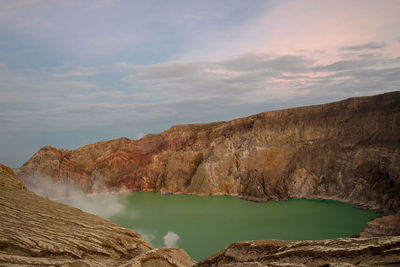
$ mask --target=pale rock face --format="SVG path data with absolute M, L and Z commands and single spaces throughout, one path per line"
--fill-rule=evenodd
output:
M 76 184 L 86 192 L 118 191 L 122 188 L 131 191 L 154 191 L 164 193 L 186 193 L 202 195 L 231 195 L 255 201 L 284 200 L 291 198 L 329 198 L 358 204 L 396 214 L 400 208 L 400 91 L 376 96 L 355 98 L 328 104 L 267 112 L 231 121 L 203 124 L 177 125 L 159 134 L 148 135 L 137 141 L 124 138 L 91 144 L 72 151 L 61 150 L 46 146 L 40 150 L 18 170 L 18 174 L 27 184 L 40 177 L 49 177 L 56 182 Z

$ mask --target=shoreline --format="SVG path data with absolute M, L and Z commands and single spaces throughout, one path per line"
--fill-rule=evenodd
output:
M 154 190 L 144 190 L 140 191 L 128 190 L 121 190 L 119 191 L 97 192 L 96 193 L 80 194 L 75 196 L 71 196 L 60 198 L 47 198 L 57 202 L 61 201 L 74 200 L 72 199 L 91 197 L 109 195 L 118 195 L 130 193 L 136 193 L 145 192 L 154 193 L 160 195 L 189 195 L 202 197 L 225 196 L 233 197 L 241 200 L 254 202 L 258 203 L 275 202 L 280 202 L 292 200 L 320 200 L 318 201 L 330 200 L 352 205 L 354 209 L 369 210 L 375 212 L 375 217 L 367 221 L 362 231 L 358 233 L 352 235 L 347 238 L 360 238 L 366 233 L 368 229 L 368 225 L 375 220 L 389 216 L 393 214 L 388 214 L 384 212 L 382 208 L 378 206 L 364 203 L 354 203 L 347 199 L 343 199 L 331 197 L 312 196 L 308 197 L 296 197 L 281 199 L 251 198 L 242 195 L 236 194 L 200 194 L 196 193 L 174 192 L 158 192 Z
M 166 191 L 162 192 L 153 190 L 145 190 L 137 191 L 126 189 L 125 190 L 115 191 L 97 192 L 78 194 L 76 196 L 58 197 L 51 197 L 41 196 L 49 199 L 53 201 L 68 200 L 83 197 L 91 197 L 105 195 L 116 195 L 129 193 L 144 192 L 150 192 L 155 193 L 161 195 L 189 195 L 205 197 L 222 196 L 229 196 L 241 199 L 247 201 L 255 202 L 259 203 L 272 202 L 276 202 L 287 201 L 292 199 L 311 200 L 331 200 L 353 205 L 354 205 L 354 208 L 364 210 L 371 210 L 377 213 L 382 213 L 384 217 L 390 214 L 384 212 L 384 209 L 378 205 L 360 202 L 353 202 L 349 199 L 330 197 L 324 197 L 319 195 L 315 196 L 301 197 L 293 197 L 281 199 L 273 198 L 275 199 L 261 198 L 251 197 L 238 194 L 228 194 L 220 193 L 212 194 L 192 193 L 177 191 L 179 192 L 174 192 Z

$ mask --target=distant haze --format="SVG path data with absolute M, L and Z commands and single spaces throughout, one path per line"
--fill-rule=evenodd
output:
M 74 0 L 70 1 L 20 0 L 2 0 L 0 7 L 0 161 L 16 169 L 41 147 L 47 144 L 66 149 L 72 149 L 93 142 L 125 136 L 134 140 L 148 133 L 157 133 L 175 124 L 228 120 L 269 110 L 329 102 L 355 96 L 379 94 L 400 89 L 400 1 L 393 0 L 373 1 L 366 0 L 348 1 L 341 0 L 321 1 L 317 0 L 281 1 L 256 0 L 252 1 L 231 0 L 217 1 L 182 1 Z

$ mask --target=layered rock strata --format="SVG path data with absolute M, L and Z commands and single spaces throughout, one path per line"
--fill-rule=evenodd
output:
M 394 215 L 390 215 L 381 217 L 368 222 L 364 230 L 365 231 L 360 234 L 361 237 L 384 236 L 400 236 L 400 214 L 396 214 Z
M 165 248 L 153 249 L 148 242 L 135 232 L 79 210 L 38 196 L 26 189 L 24 183 L 15 176 L 12 170 L 0 164 L 0 266 L 92 266 L 149 267 L 157 266 L 164 267 L 213 266 L 395 266 L 400 263 L 400 237 L 389 237 L 352 239 L 337 239 L 317 241 L 286 241 L 272 240 L 250 241 L 234 243 L 223 250 L 197 264 L 181 249 Z
M 183 250 L 162 248 L 154 250 L 150 243 L 135 232 L 93 215 L 81 211 L 81 210 L 57 203 L 36 195 L 27 189 L 22 181 L 14 175 L 12 170 L 0 164 L 0 266 L 146 266 L 190 266 L 195 263 Z
M 400 236 L 394 237 L 381 238 L 337 239 L 313 241 L 290 241 L 270 240 L 250 241 L 233 243 L 223 250 L 212 256 L 198 263 L 196 266 L 203 267 L 217 266 L 222 267 L 247 266 L 263 266 L 267 267 L 280 266 L 300 267 L 311 266 L 398 266 L 400 263 Z
M 47 146 L 41 149 L 18 170 L 19 175 L 29 186 L 38 182 L 43 177 L 49 178 L 58 183 L 76 184 L 86 192 L 117 191 L 124 189 L 131 191 L 154 191 L 164 193 L 183 193 L 205 195 L 231 195 L 258 201 L 277 201 L 292 198 L 317 198 L 334 199 L 357 204 L 369 208 L 377 208 L 391 214 L 400 211 L 400 91 L 374 96 L 353 98 L 328 104 L 266 112 L 248 117 L 225 122 L 181 125 L 175 126 L 159 134 L 150 134 L 137 141 L 124 138 L 90 144 L 75 150 L 63 150 Z

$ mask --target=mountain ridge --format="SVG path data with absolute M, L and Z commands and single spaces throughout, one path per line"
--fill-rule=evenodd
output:
M 16 172 L 29 185 L 37 183 L 43 176 L 57 183 L 75 184 L 88 193 L 128 191 L 154 191 L 162 193 L 183 193 L 203 195 L 231 195 L 255 201 L 284 200 L 291 198 L 326 198 L 339 200 L 394 213 L 400 211 L 400 135 L 400 91 L 378 95 L 353 98 L 326 104 L 263 112 L 258 114 L 223 122 L 175 125 L 159 134 L 149 134 L 138 140 L 121 138 L 89 144 L 74 150 L 65 150 L 44 146 Z

